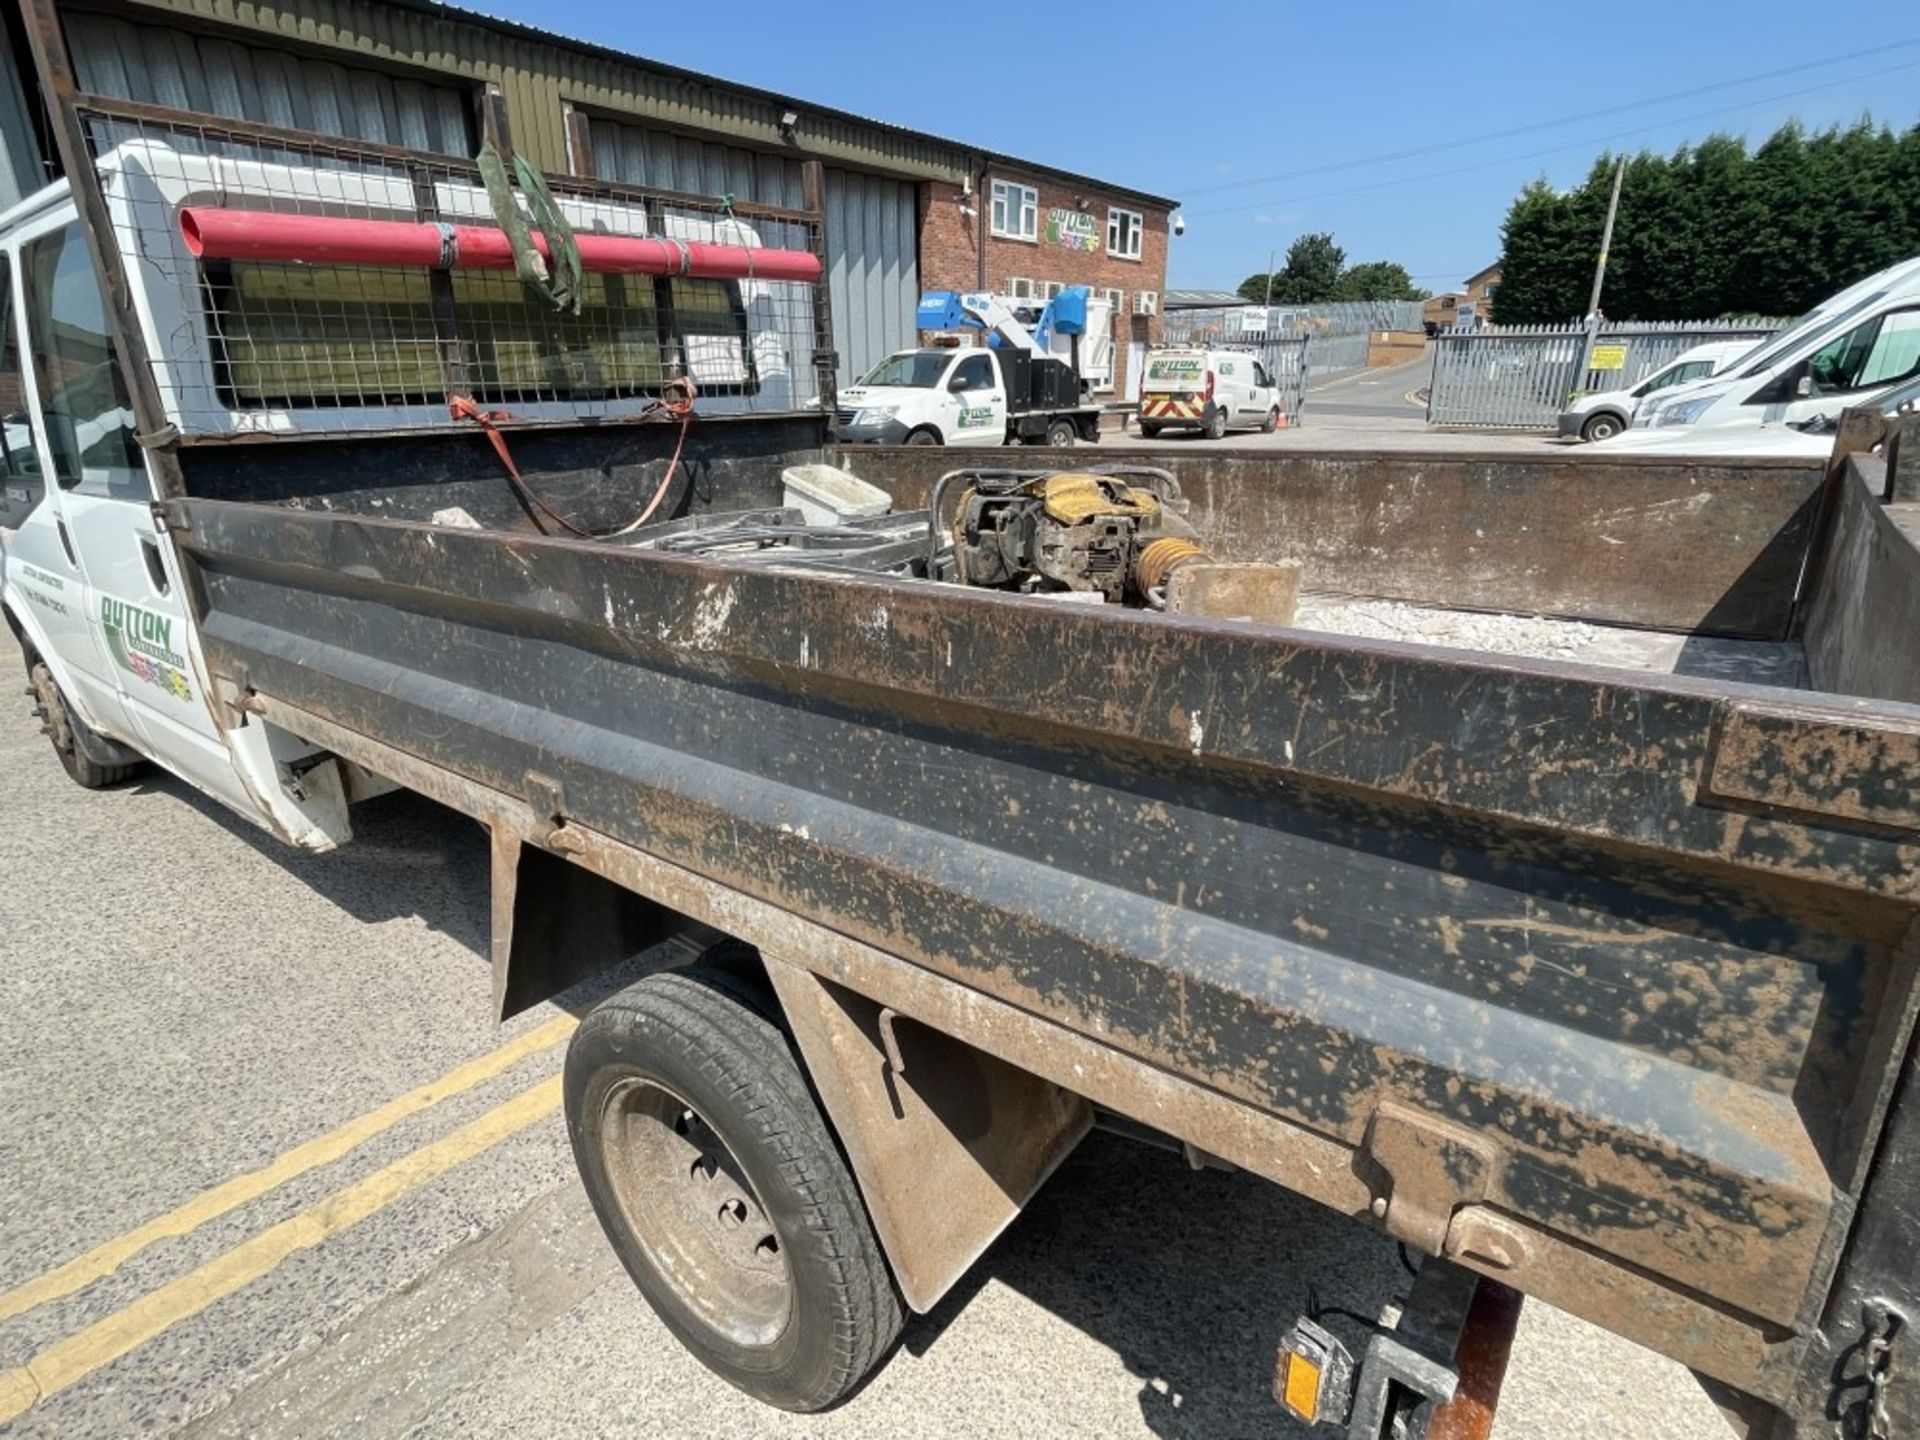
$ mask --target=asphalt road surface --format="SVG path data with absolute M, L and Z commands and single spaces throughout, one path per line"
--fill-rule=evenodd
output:
M 605 1246 L 573 1175 L 554 1081 L 568 1031 L 598 994 L 577 992 L 497 1030 L 488 1020 L 486 850 L 478 827 L 413 796 L 388 796 L 356 810 L 359 839 L 328 857 L 294 854 L 157 771 L 97 795 L 71 785 L 27 715 L 17 654 L 0 657 L 0 1272 L 0 1434 L 25 1437 L 758 1436 L 762 1437 L 1295 1436 L 1266 1395 L 1275 1338 L 1310 1300 L 1371 1312 L 1405 1282 L 1393 1249 L 1347 1221 L 1243 1175 L 1190 1172 L 1179 1157 L 1099 1134 L 1089 1140 L 953 1296 L 908 1327 L 904 1343 L 864 1391 L 830 1415 L 797 1418 L 758 1408 L 690 1361 L 646 1309 Z M 1721 1440 L 1726 1428 L 1683 1370 L 1543 1307 L 1528 1305 L 1496 1435 Z
M 1430 381 L 1432 370 L 1432 350 L 1419 360 L 1382 368 L 1343 373 L 1318 382 L 1310 375 L 1302 416 L 1309 425 L 1327 417 L 1378 419 L 1425 419 L 1426 409 L 1423 391 Z

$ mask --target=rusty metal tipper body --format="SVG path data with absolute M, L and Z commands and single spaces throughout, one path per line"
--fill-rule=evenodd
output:
M 165 525 L 190 566 L 205 657 L 234 726 L 272 725 L 333 758 L 447 800 L 494 830 L 496 1000 L 519 1009 L 687 918 L 757 946 L 807 1057 L 862 1055 L 907 1083 L 931 1121 L 921 1144 L 893 1146 L 858 1066 L 821 1083 L 909 1302 L 930 1305 L 1102 1108 L 1312 1197 L 1402 1241 L 1625 1334 L 1695 1369 L 1778 1433 L 1839 1434 L 1866 1403 L 1920 1425 L 1920 1357 L 1893 1318 L 1920 1313 L 1911 1248 L 1920 1178 L 1912 1052 L 1920 947 L 1920 549 L 1900 457 L 1844 444 L 1833 466 L 1474 455 L 1155 455 L 1191 502 L 1187 522 L 1223 559 L 1297 561 L 1304 613 L 1293 627 L 1241 623 L 607 539 L 656 483 L 676 520 L 780 507 L 783 467 L 832 459 L 825 312 L 784 294 L 761 297 L 826 405 L 757 403 L 769 370 L 725 314 L 691 347 L 669 321 L 688 295 L 653 290 L 589 349 L 641 400 L 668 352 L 728 356 L 715 412 L 686 429 L 568 411 L 595 375 L 470 342 L 475 312 L 439 278 L 396 307 L 419 324 L 378 399 L 433 410 L 458 386 L 495 382 L 538 412 L 509 433 L 515 475 L 575 532 L 543 534 L 483 432 L 445 419 L 368 429 L 343 419 L 285 433 L 181 424 L 199 402 L 169 384 L 156 326 L 122 313 L 136 408 L 160 455 Z M 75 185 L 111 242 L 141 197 L 93 167 L 136 129 L 193 135 L 194 164 L 239 145 L 320 171 L 363 161 L 388 167 L 424 215 L 470 179 L 457 163 L 201 120 L 59 90 Z M 935 1167 L 984 1162 L 1018 1182 L 977 1192 L 978 1224 L 946 1249 L 919 1245 L 901 1156 Z M 208 414 L 248 389 L 278 405 L 319 352 L 230 343 Z M 941 456 L 868 448 L 846 462 L 908 512 L 929 504 Z M 978 1057 L 994 1157 L 940 1142 L 947 1088 Z M 1446 628 L 1476 616 L 1542 620 L 1545 646 L 1467 644 Z M 817 248 L 816 216 L 739 210 L 711 223 L 780 225 Z M 194 274 L 188 304 L 232 317 L 236 281 Z M 590 212 L 647 197 L 580 181 L 561 193 Z M 257 279 L 267 339 L 300 291 Z M 1370 604 L 1395 608 L 1398 639 L 1350 630 Z M 1063 469 L 1085 455 L 1021 451 L 1022 468 Z

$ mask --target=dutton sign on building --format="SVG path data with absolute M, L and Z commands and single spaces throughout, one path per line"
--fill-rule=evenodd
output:
M 1095 217 L 1090 213 L 1063 207 L 1053 207 L 1048 210 L 1045 235 L 1047 242 L 1094 255 L 1100 253 L 1101 245 Z

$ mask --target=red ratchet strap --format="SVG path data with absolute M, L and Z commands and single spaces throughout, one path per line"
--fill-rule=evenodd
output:
M 680 430 L 672 456 L 653 497 L 637 519 L 619 530 L 612 532 L 612 536 L 622 536 L 640 528 L 650 520 L 668 491 L 677 469 L 690 423 L 694 415 L 695 388 L 689 379 L 680 377 L 666 381 L 661 399 L 650 404 L 642 415 L 646 417 L 677 418 L 680 422 Z
M 666 382 L 662 399 L 649 405 L 643 414 L 645 418 L 679 419 L 680 429 L 672 457 L 649 503 L 635 521 L 605 536 L 578 527 L 543 503 L 527 486 L 513 458 L 498 424 L 515 418 L 506 410 L 485 410 L 468 395 L 450 396 L 449 412 L 454 420 L 471 420 L 481 427 L 506 471 L 511 486 L 544 533 L 553 533 L 539 523 L 542 515 L 575 536 L 590 539 L 606 539 L 628 534 L 646 524 L 652 517 L 671 486 L 694 412 L 695 389 L 690 380 L 680 377 Z
M 454 420 L 472 420 L 481 427 L 506 470 L 510 483 L 516 494 L 528 508 L 536 525 L 545 533 L 552 533 L 539 523 L 541 514 L 576 536 L 593 539 L 591 532 L 581 529 L 553 511 L 527 487 L 509 450 L 504 436 L 497 427 L 499 423 L 514 418 L 505 410 L 484 410 L 469 396 L 455 394 L 450 397 L 450 414 Z

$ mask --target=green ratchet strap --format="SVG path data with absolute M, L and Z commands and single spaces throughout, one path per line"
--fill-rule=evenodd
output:
M 514 173 L 536 225 L 547 241 L 546 259 L 533 244 L 531 228 L 521 211 L 500 153 L 489 141 L 475 157 L 496 221 L 509 238 L 518 278 L 561 311 L 579 314 L 585 278 L 575 234 L 539 171 L 518 154 L 514 155 Z

